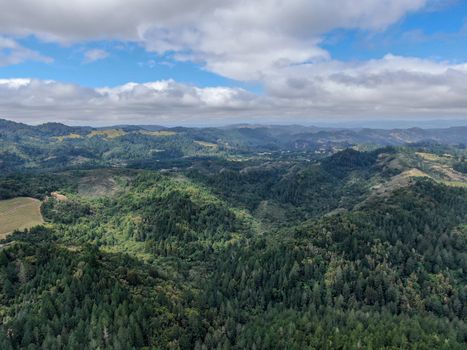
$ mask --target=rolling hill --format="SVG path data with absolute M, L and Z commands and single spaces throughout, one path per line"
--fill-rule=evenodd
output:
M 26 197 L 39 208 L 45 224 L 13 233 L 0 242 L 0 349 L 60 348 L 81 349 L 249 349 L 393 348 L 464 349 L 467 339 L 467 179 L 464 170 L 466 151 L 455 129 L 394 131 L 356 130 L 309 130 L 293 127 L 236 126 L 222 129 L 199 129 L 179 128 L 152 130 L 125 126 L 101 129 L 69 128 L 58 125 L 35 127 L 7 123 L 9 131 L 0 157 L 4 171 L 0 175 L 0 203 L 17 203 L 19 197 Z M 296 143 L 297 138 L 317 143 L 315 148 Z M 33 217 L 24 214 L 17 228 Z

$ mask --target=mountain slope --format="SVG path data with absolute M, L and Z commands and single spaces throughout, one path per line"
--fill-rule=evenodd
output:
M 218 129 L 175 129 L 150 131 L 127 127 L 123 129 L 96 129 L 61 140 L 52 135 L 42 149 L 74 145 L 97 151 L 94 165 L 77 164 L 74 170 L 68 167 L 67 153 L 62 166 L 38 170 L 6 166 L 7 172 L 0 175 L 0 199 L 28 196 L 41 200 L 44 225 L 10 235 L 0 243 L 0 348 L 5 349 L 82 349 L 269 349 L 374 348 L 463 349 L 467 340 L 467 181 L 462 171 L 466 153 L 465 147 L 425 143 L 379 148 L 364 143 L 338 151 L 337 147 L 325 152 L 282 149 L 266 151 L 258 144 L 273 134 L 296 132 L 296 128 L 253 128 L 249 131 L 227 128 L 221 136 L 231 132 L 246 143 L 222 149 Z M 165 144 L 167 159 L 147 157 L 147 146 Z M 42 164 L 41 151 L 29 156 L 32 163 Z M 193 150 L 204 150 L 196 156 L 184 154 Z M 135 152 L 132 162 L 123 150 Z M 30 141 L 18 139 L 17 148 Z

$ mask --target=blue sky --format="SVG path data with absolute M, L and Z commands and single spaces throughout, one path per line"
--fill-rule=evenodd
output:
M 341 60 L 364 60 L 378 58 L 390 52 L 395 55 L 420 57 L 438 60 L 467 61 L 467 1 L 458 0 L 448 2 L 438 10 L 426 10 L 409 14 L 382 32 L 373 32 L 354 30 L 337 30 L 325 35 L 326 39 L 323 46 L 329 51 L 334 58 Z
M 23 46 L 43 54 L 53 59 L 53 63 L 29 61 L 22 62 L 18 64 L 2 67 L 2 77 L 9 78 L 27 78 L 50 79 L 75 83 L 89 87 L 112 86 L 120 85 L 130 81 L 143 83 L 158 80 L 174 79 L 180 82 L 191 83 L 201 86 L 231 86 L 236 85 L 241 86 L 246 85 L 207 71 L 197 64 L 190 62 L 179 62 L 170 58 L 170 55 L 158 55 L 147 51 L 140 45 L 136 43 L 122 43 L 114 41 L 100 41 L 83 44 L 65 45 L 54 43 L 46 43 L 31 35 L 17 41 Z M 108 57 L 87 63 L 85 56 L 86 51 L 95 49 L 108 51 Z
M 465 119 L 467 107 L 463 95 L 467 89 L 462 82 L 467 73 L 467 0 L 370 0 L 359 2 L 348 0 L 331 3 L 322 0 L 258 1 L 201 1 L 175 0 L 169 4 L 161 0 L 143 0 L 132 6 L 125 0 L 112 0 L 99 5 L 89 0 L 79 0 L 66 6 L 60 1 L 26 0 L 17 5 L 0 5 L 0 94 L 0 115 L 30 122 L 61 120 L 77 123 L 138 122 L 170 123 L 297 122 L 394 119 L 399 120 Z M 429 98 L 433 93 L 439 100 Z

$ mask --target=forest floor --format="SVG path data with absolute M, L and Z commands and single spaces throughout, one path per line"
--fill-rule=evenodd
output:
M 18 197 L 13 199 L 3 200 L 0 201 L 0 239 L 5 238 L 10 233 L 17 229 L 25 229 L 44 223 L 40 210 L 41 203 L 38 199 L 23 197 Z

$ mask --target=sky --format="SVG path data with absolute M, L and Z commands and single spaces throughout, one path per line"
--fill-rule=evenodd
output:
M 167 125 L 222 125 L 239 123 L 288 124 L 386 123 L 393 121 L 420 123 L 436 120 L 440 125 L 467 124 L 467 0 L 186 0 L 14 0 L 0 0 L 0 118 L 33 124 L 53 121 L 74 125 L 154 124 Z

